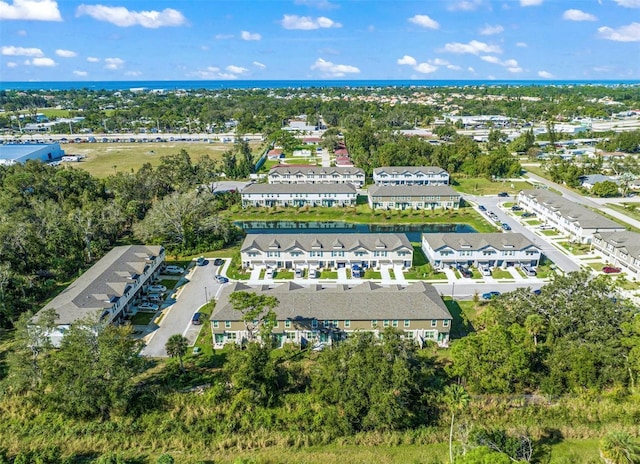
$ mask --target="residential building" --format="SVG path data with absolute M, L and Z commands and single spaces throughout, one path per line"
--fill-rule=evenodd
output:
M 373 169 L 373 180 L 376 185 L 448 185 L 450 178 L 449 173 L 441 168 L 433 166 L 420 167 L 410 166 L 396 166 L 392 167 L 381 167 Z
M 613 182 L 618 185 L 621 184 L 619 180 L 611 177 L 600 174 L 592 174 L 590 175 L 581 176 L 579 179 L 581 183 L 581 186 L 589 190 L 591 190 L 595 184 L 607 181 Z
M 296 207 L 307 206 L 351 206 L 356 204 L 357 195 L 356 188 L 351 184 L 256 184 L 247 185 L 241 193 L 243 207 L 261 207 L 292 206 Z
M 584 243 L 590 243 L 594 233 L 601 232 L 624 231 L 624 227 L 591 210 L 546 189 L 532 189 L 521 191 L 517 197 L 519 205 L 529 212 L 535 212 L 539 220 L 553 227 L 561 233 L 566 234 L 573 241 Z
M 257 266 L 288 269 L 299 268 L 348 268 L 356 265 L 366 268 L 377 268 L 387 265 L 400 266 L 407 269 L 412 266 L 413 248 L 405 234 L 385 233 L 376 234 L 362 233 L 340 234 L 286 234 L 247 234 L 241 248 L 241 259 L 243 268 L 253 268 Z
M 426 233 L 422 235 L 422 248 L 428 260 L 434 268 L 456 267 L 459 265 L 480 267 L 485 266 L 489 268 L 525 265 L 531 267 L 537 266 L 541 257 L 541 250 L 522 234 L 518 233 Z
M 405 337 L 414 340 L 422 346 L 427 341 L 433 341 L 444 347 L 448 344 L 452 317 L 436 289 L 431 285 L 421 282 L 404 287 L 398 286 L 384 287 L 368 281 L 352 287 L 345 285 L 324 286 L 320 285 L 305 286 L 289 282 L 274 287 L 264 286 L 254 287 L 238 282 L 224 287 L 211 317 L 214 348 L 220 348 L 227 343 L 241 344 L 251 338 L 238 310 L 234 309 L 229 299 L 231 293 L 243 291 L 277 298 L 278 304 L 274 309 L 277 321 L 272 333 L 278 347 L 288 342 L 305 346 L 319 342 L 330 344 L 345 338 L 354 331 L 373 331 L 377 336 L 389 327 L 403 331 Z
M 10 165 L 18 163 L 24 163 L 29 160 L 38 160 L 44 162 L 49 162 L 59 160 L 64 156 L 64 152 L 58 143 L 46 144 L 34 143 L 30 144 L 0 144 L 0 165 Z
M 362 187 L 365 182 L 365 174 L 363 170 L 359 168 L 349 167 L 326 167 L 303 165 L 281 165 L 271 168 L 268 177 L 269 184 L 298 184 L 302 183 L 313 184 L 341 184 L 348 183 L 353 185 L 358 188 Z
M 118 324 L 124 321 L 126 315 L 132 313 L 132 303 L 158 276 L 165 257 L 164 247 L 158 246 L 132 245 L 115 247 L 51 301 L 41 311 L 52 309 L 58 314 L 56 319 L 57 329 L 50 336 L 53 343 L 58 346 L 65 332 L 77 321 L 95 317 L 104 323 Z
M 635 277 L 640 277 L 640 234 L 628 231 L 621 231 L 617 232 L 600 232 L 594 233 L 592 243 L 593 248 L 615 267 L 622 267 L 630 274 Z
M 461 196 L 448 185 L 437 186 L 427 185 L 417 185 L 413 186 L 401 185 L 373 185 L 368 188 L 368 200 L 369 206 L 373 209 L 394 209 L 398 210 L 413 209 L 458 209 L 460 205 Z

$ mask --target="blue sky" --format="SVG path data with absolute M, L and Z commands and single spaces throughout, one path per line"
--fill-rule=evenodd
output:
M 150 1 L 0 0 L 0 81 L 194 80 L 375 79 L 493 79 L 640 80 L 640 0 L 424 0 L 420 1 L 386 0 L 281 0 L 162 0 Z

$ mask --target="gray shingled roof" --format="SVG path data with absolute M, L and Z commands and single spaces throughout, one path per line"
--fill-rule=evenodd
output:
M 618 232 L 600 232 L 593 235 L 596 237 L 600 237 L 607 243 L 612 245 L 617 249 L 637 259 L 640 258 L 640 234 L 635 232 L 627 231 L 620 231 Z
M 624 227 L 608 219 L 601 215 L 546 189 L 531 189 L 520 191 L 521 194 L 534 199 L 539 203 L 546 207 L 558 212 L 565 218 L 569 219 L 570 222 L 576 222 L 584 229 L 624 229 Z
M 380 185 L 373 185 L 368 188 L 369 194 L 373 196 L 390 197 L 401 195 L 406 196 L 450 196 L 460 197 L 460 194 L 456 192 L 453 188 L 447 185 Z
M 383 233 L 378 234 L 364 233 L 342 234 L 302 234 L 247 234 L 241 248 L 242 252 L 257 248 L 262 251 L 274 250 L 272 246 L 279 245 L 278 250 L 286 250 L 296 247 L 307 251 L 316 250 L 323 250 L 327 251 L 338 250 L 348 251 L 363 247 L 369 250 L 381 250 L 394 251 L 404 247 L 412 251 L 412 246 L 405 234 Z
M 133 282 L 131 276 L 135 274 L 142 274 L 151 261 L 149 257 L 158 256 L 161 252 L 162 246 L 120 246 L 114 248 L 52 300 L 42 310 L 52 308 L 58 313 L 59 317 L 56 322 L 60 324 L 71 324 L 78 320 L 94 314 L 112 306 L 110 299 L 122 296 L 126 285 Z
M 305 183 L 297 184 L 256 184 L 247 185 L 242 191 L 243 194 L 285 194 L 308 193 L 327 193 L 352 194 L 356 194 L 356 189 L 351 183 L 339 184 L 309 184 Z
M 295 175 L 300 173 L 305 175 L 309 173 L 330 175 L 336 173 L 341 175 L 348 174 L 360 174 L 364 175 L 364 171 L 360 168 L 352 167 L 328 167 L 291 165 L 293 166 L 276 166 L 270 169 L 269 175 L 272 175 L 273 173 Z
M 391 167 L 382 167 L 374 168 L 373 173 L 378 175 L 384 172 L 390 174 L 394 173 L 398 174 L 405 173 L 409 173 L 414 174 L 419 172 L 427 174 L 437 174 L 444 173 L 448 172 L 439 167 L 435 166 L 393 166 Z
M 423 239 L 425 239 L 433 250 L 438 250 L 442 248 L 447 247 L 457 250 L 481 250 L 487 247 L 491 247 L 498 250 L 522 250 L 530 246 L 534 246 L 530 240 L 520 233 L 428 233 L 423 235 Z
M 452 318 L 437 290 L 431 285 L 421 282 L 405 287 L 396 286 L 384 287 L 368 282 L 350 288 L 345 285 L 326 287 L 319 285 L 305 287 L 291 282 L 272 288 L 265 286 L 254 287 L 239 282 L 224 287 L 210 320 L 221 320 L 238 321 L 240 313 L 233 308 L 229 301 L 230 294 L 236 291 L 244 291 L 276 297 L 280 303 L 275 310 L 279 320 L 292 319 L 306 319 L 315 318 L 321 320 L 361 320 L 410 319 L 414 320 L 447 319 Z

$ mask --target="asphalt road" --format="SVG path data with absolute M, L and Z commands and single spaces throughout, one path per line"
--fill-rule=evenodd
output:
M 532 290 L 541 289 L 546 283 L 536 279 L 527 279 L 520 282 L 500 283 L 477 283 L 470 279 L 463 281 L 459 280 L 454 283 L 433 284 L 433 286 L 443 297 L 452 296 L 452 291 L 454 299 L 467 300 L 472 299 L 476 293 L 480 296 L 484 293 L 492 291 L 497 291 L 501 293 L 505 293 L 513 291 L 519 288 L 529 288 Z
M 193 314 L 208 301 L 212 300 L 219 295 L 222 285 L 216 283 L 213 277 L 218 271 L 218 266 L 213 266 L 213 259 L 209 259 L 205 266 L 193 266 L 184 277 L 189 281 L 177 290 L 178 297 L 172 305 L 164 310 L 165 314 L 158 329 L 154 332 L 142 352 L 142 356 L 155 357 L 167 357 L 165 346 L 167 341 L 173 334 L 182 334 L 189 339 L 190 345 L 194 343 L 201 328 L 207 325 L 209 321 L 204 320 L 202 325 L 194 326 L 191 322 Z
M 464 198 L 476 204 L 485 206 L 487 210 L 492 211 L 497 215 L 500 221 L 508 224 L 511 228 L 513 232 L 521 233 L 540 249 L 543 253 L 561 269 L 565 272 L 572 272 L 580 269 L 580 265 L 563 253 L 542 237 L 537 235 L 531 230 L 523 225 L 512 216 L 508 214 L 499 207 L 499 204 L 506 202 L 516 202 L 513 197 L 506 198 L 485 196 L 481 197 L 464 194 Z M 496 222 L 496 230 L 501 226 Z M 487 218 L 491 223 L 491 219 Z

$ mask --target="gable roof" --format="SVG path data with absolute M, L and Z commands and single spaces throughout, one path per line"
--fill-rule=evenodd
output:
M 640 234 L 635 232 L 627 231 L 620 231 L 616 232 L 599 232 L 594 234 L 594 237 L 600 238 L 608 244 L 609 244 L 623 253 L 628 254 L 634 258 L 640 259 Z
M 336 174 L 343 175 L 352 174 L 356 175 L 359 174 L 364 176 L 364 172 L 361 168 L 340 166 L 332 167 L 324 167 L 308 165 L 279 165 L 271 168 L 269 174 L 270 176 L 275 174 L 282 175 L 288 174 L 290 175 L 303 174 L 305 175 L 310 173 L 314 174 L 323 174 L 327 175 Z
M 352 287 L 341 285 L 324 287 L 318 284 L 307 287 L 291 282 L 271 288 L 267 286 L 254 287 L 237 282 L 223 288 L 211 320 L 221 320 L 240 321 L 239 312 L 233 309 L 228 297 L 235 291 L 244 291 L 277 297 L 279 303 L 275 310 L 278 320 L 314 319 L 325 320 L 374 320 L 409 319 L 413 320 L 452 319 L 451 315 L 436 289 L 431 285 L 421 282 L 404 287 L 398 286 L 385 287 L 369 282 Z
M 371 185 L 368 189 L 369 196 L 390 197 L 401 195 L 404 196 L 447 196 L 460 198 L 460 194 L 451 187 L 447 185 Z
M 351 183 L 329 184 L 323 184 L 319 183 L 313 184 L 304 183 L 296 184 L 270 184 L 257 183 L 248 185 L 240 192 L 243 194 L 281 194 L 312 193 L 351 194 L 356 195 L 356 189 Z
M 337 234 L 333 233 L 321 234 L 247 234 L 241 247 L 241 253 L 255 249 L 263 251 L 268 251 L 274 242 L 278 243 L 280 249 L 286 250 L 296 247 L 309 251 L 330 251 L 336 249 L 351 251 L 364 248 L 372 251 L 383 248 L 388 251 L 394 251 L 404 248 L 412 251 L 412 246 L 405 234 L 383 233 L 378 234 L 362 233 Z
M 413 174 L 421 173 L 427 175 L 431 175 L 448 174 L 446 170 L 436 166 L 393 166 L 391 167 L 382 167 L 374 168 L 373 172 L 375 176 L 376 175 L 387 174 L 387 175 L 394 174 L 402 174 L 406 173 Z
M 538 249 L 534 244 L 521 233 L 426 233 L 422 235 L 424 241 L 426 241 L 433 250 L 438 250 L 447 247 L 456 250 L 468 250 L 475 251 L 490 247 L 499 250 L 523 250 L 530 247 Z

